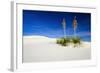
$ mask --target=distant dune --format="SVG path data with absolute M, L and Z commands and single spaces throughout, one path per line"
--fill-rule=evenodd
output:
M 73 44 L 69 44 L 69 46 L 63 46 L 56 44 L 56 38 L 54 39 L 55 38 L 50 38 L 42 36 L 24 36 L 23 39 L 23 62 L 35 62 L 50 61 L 57 61 L 72 60 L 77 60 L 90 59 L 91 57 L 91 44 L 90 42 L 86 42 L 82 41 L 82 44 L 76 47 L 73 47 Z

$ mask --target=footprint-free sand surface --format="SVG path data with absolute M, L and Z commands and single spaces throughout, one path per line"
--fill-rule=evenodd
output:
M 56 44 L 56 39 L 52 38 L 50 38 L 42 36 L 24 36 L 23 39 L 23 62 L 39 62 L 54 61 L 60 61 L 75 60 L 83 60 L 90 59 L 91 57 L 91 46 L 90 42 L 82 42 L 82 44 L 76 47 L 73 46 L 73 44 L 69 44 L 69 46 L 63 46 Z

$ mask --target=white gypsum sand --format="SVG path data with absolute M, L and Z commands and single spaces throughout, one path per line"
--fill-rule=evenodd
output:
M 23 62 L 35 62 L 50 61 L 62 61 L 66 60 L 64 61 L 69 60 L 79 60 L 90 59 L 91 57 L 91 48 L 90 44 L 91 46 L 90 42 L 83 42 L 82 40 L 82 44 L 76 47 L 73 47 L 73 44 L 69 44 L 69 46 L 62 46 L 58 44 L 56 44 L 56 39 L 54 39 L 42 36 L 23 36 Z

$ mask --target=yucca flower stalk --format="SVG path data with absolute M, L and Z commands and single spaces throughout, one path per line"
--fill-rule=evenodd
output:
M 76 34 L 77 24 L 76 16 L 75 15 L 73 22 L 73 23 L 74 35 L 76 38 Z
M 65 39 L 66 37 L 66 21 L 64 17 L 63 19 L 63 23 L 62 21 L 63 26 L 64 36 Z

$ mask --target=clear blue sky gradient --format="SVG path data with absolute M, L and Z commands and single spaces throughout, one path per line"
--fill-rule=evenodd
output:
M 27 10 L 23 10 L 23 36 L 37 35 L 44 36 L 52 38 L 59 38 L 64 36 L 63 31 L 63 27 L 62 22 L 64 17 L 66 21 L 66 32 L 67 36 L 73 36 L 74 34 L 73 25 L 72 25 L 74 17 L 76 16 L 77 22 L 78 22 L 76 32 L 77 36 L 81 37 L 82 39 L 87 41 L 91 41 L 91 14 L 89 13 L 82 13 L 68 12 L 64 12 L 48 11 L 43 11 Z

